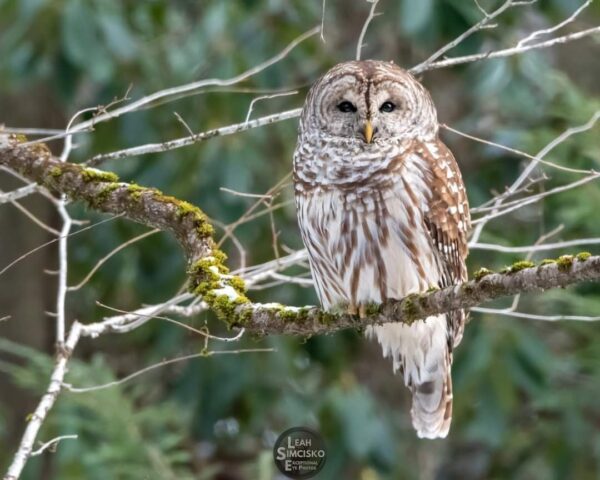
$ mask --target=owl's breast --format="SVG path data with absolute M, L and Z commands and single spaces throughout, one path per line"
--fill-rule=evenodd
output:
M 310 140 L 301 138 L 294 154 L 294 182 L 296 195 L 305 195 L 312 191 L 320 192 L 334 190 L 353 193 L 360 196 L 366 195 L 372 191 L 390 188 L 394 180 L 394 176 L 400 174 L 403 164 L 403 154 L 409 146 L 407 142 L 394 141 L 369 144 L 353 139 L 345 139 L 336 142 L 330 139 Z
M 304 242 L 308 250 L 317 291 L 324 306 L 328 308 L 346 304 L 358 305 L 373 302 L 378 303 L 390 298 L 400 298 L 409 293 L 420 291 L 437 284 L 439 277 L 427 232 L 424 225 L 422 210 L 413 204 L 408 194 L 396 185 L 390 188 L 370 191 L 360 194 L 360 190 L 351 191 L 335 188 L 324 189 L 316 188 L 297 197 L 299 223 Z

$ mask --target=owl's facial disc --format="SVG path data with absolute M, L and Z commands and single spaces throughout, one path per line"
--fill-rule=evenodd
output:
M 313 95 L 310 99 L 306 121 L 326 139 L 332 137 L 363 144 L 368 148 L 373 145 L 417 137 L 435 137 L 438 128 L 436 112 L 429 94 L 410 74 L 390 63 L 373 61 L 349 62 L 335 66 L 317 82 L 311 91 Z
M 404 98 L 405 91 L 401 84 L 392 81 L 372 83 L 370 79 L 360 79 L 352 75 L 335 78 L 332 87 L 321 99 L 318 117 L 321 121 L 319 126 L 324 132 L 337 137 L 352 138 L 368 144 L 393 137 L 401 137 L 412 123 L 411 112 Z

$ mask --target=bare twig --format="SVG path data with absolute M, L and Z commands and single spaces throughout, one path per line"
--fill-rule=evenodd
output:
M 540 36 L 555 32 L 570 23 L 578 17 L 581 12 L 585 9 L 591 4 L 593 0 L 588 0 L 583 4 L 569 17 L 563 21 L 556 25 L 550 28 L 533 32 L 533 33 L 518 42 L 517 47 L 522 47 L 522 46 Z
M 223 342 L 235 342 L 240 340 L 244 334 L 244 329 L 241 329 L 234 337 L 220 337 L 212 335 L 205 329 L 200 330 L 178 321 L 167 317 L 155 314 L 146 314 L 134 311 L 127 311 L 106 305 L 98 301 L 97 300 L 97 305 L 115 312 L 128 315 L 133 315 L 150 319 L 156 319 L 166 321 L 192 332 L 202 336 L 202 337 Z
M 153 153 L 164 152 L 191 145 L 210 138 L 234 134 L 250 129 L 298 117 L 302 109 L 298 108 L 271 115 L 266 116 L 246 122 L 231 125 L 191 135 L 174 140 L 158 143 L 147 144 L 129 148 L 109 153 L 97 155 L 86 161 L 85 164 L 91 166 L 97 166 L 106 161 L 119 159 L 132 156 L 138 156 Z
M 322 11 L 321 20 L 320 37 L 323 43 L 327 43 L 325 42 L 324 31 L 325 20 L 326 4 L 326 0 L 322 0 Z
M 231 189 L 224 187 L 220 187 L 220 190 L 234 195 L 237 196 L 249 198 L 256 198 L 260 199 L 269 200 L 273 198 L 273 195 L 267 194 L 257 194 L 241 192 Z
M 368 16 L 364 23 L 360 34 L 357 42 L 356 53 L 356 59 L 357 61 L 361 59 L 361 55 L 362 49 L 364 45 L 364 38 L 366 34 L 368 28 L 372 20 L 379 14 L 375 13 L 375 10 L 379 1 L 380 0 L 367 0 L 371 5 Z
M 468 248 L 475 250 L 482 250 L 495 251 L 505 253 L 525 253 L 531 251 L 536 252 L 570 248 L 575 246 L 594 245 L 600 245 L 600 238 L 586 238 L 584 239 L 579 239 L 538 245 L 518 246 L 505 246 L 496 244 L 480 243 L 471 243 Z
M 73 434 L 71 435 L 64 435 L 56 437 L 42 444 L 39 449 L 33 451 L 30 455 L 31 457 L 38 456 L 47 450 L 54 451 L 58 445 L 59 442 L 66 439 L 77 439 L 78 435 Z
M 58 237 L 42 244 L 30 250 L 17 258 L 1 269 L 0 270 L 0 275 L 4 274 L 8 270 L 18 263 L 32 254 L 42 249 L 47 246 L 59 241 L 60 237 Z M 69 236 L 73 236 L 110 221 L 112 221 L 124 215 L 122 212 L 114 216 L 100 221 L 76 231 L 68 234 Z
M 592 116 L 585 124 L 567 129 L 541 149 L 539 153 L 531 161 L 519 176 L 508 189 L 507 192 L 511 193 L 520 187 L 538 165 L 543 158 L 555 148 L 566 140 L 571 136 L 591 129 L 600 117 L 600 111 L 596 111 Z M 471 242 L 478 242 L 484 227 L 487 222 L 482 220 L 474 229 L 471 238 Z M 504 200 L 499 199 L 494 202 L 494 207 L 499 207 Z M 488 217 L 488 219 L 494 218 L 494 211 Z
M 495 309 L 479 307 L 474 307 L 470 310 L 475 312 L 492 314 L 497 315 L 503 315 L 518 318 L 545 321 L 582 321 L 586 322 L 595 321 L 600 321 L 600 316 L 587 316 L 565 315 L 541 315 L 510 311 L 501 309 Z
M 18 202 L 15 200 L 8 200 L 11 204 L 26 216 L 33 222 L 41 228 L 52 234 L 52 235 L 59 236 L 60 232 L 45 223 L 34 214 Z M 0 194 L 4 194 L 1 190 Z
M 146 96 L 117 109 L 111 111 L 107 111 L 97 116 L 92 119 L 78 124 L 73 127 L 70 132 L 72 134 L 93 129 L 95 125 L 105 121 L 117 118 L 127 113 L 138 110 L 157 101 L 170 97 L 176 97 L 180 98 L 184 94 L 191 94 L 203 88 L 211 86 L 229 86 L 243 81 L 253 76 L 284 59 L 294 48 L 309 38 L 320 32 L 320 27 L 318 26 L 306 32 L 295 39 L 276 55 L 265 61 L 234 77 L 227 79 L 217 79 L 219 78 L 201 80 L 176 87 L 167 88 Z M 38 140 L 35 142 L 45 142 L 65 136 L 65 134 L 61 133 L 56 135 Z
M 298 90 L 293 90 L 291 91 L 281 92 L 273 94 L 268 94 L 259 96 L 251 100 L 245 120 L 246 125 L 250 120 L 250 119 L 254 106 L 258 101 L 286 96 L 295 95 L 298 93 Z
M 113 256 L 122 250 L 131 245 L 139 241 L 161 231 L 158 229 L 154 229 L 143 233 L 119 245 L 98 261 L 95 265 L 85 277 L 76 285 L 68 287 L 68 291 L 74 291 L 78 290 L 84 286 L 91 278 L 101 267 L 105 263 Z
M 56 341 L 58 348 L 62 348 L 64 341 L 66 317 L 65 316 L 65 305 L 67 290 L 67 276 L 68 272 L 67 253 L 67 244 L 72 224 L 70 215 L 68 214 L 64 200 L 61 200 L 58 207 L 59 214 L 63 222 L 63 226 L 59 238 L 59 256 L 58 283 L 56 307 L 57 319 Z
M 28 128 L 6 127 L 0 125 L 0 134 L 5 134 L 28 135 L 37 135 L 41 136 L 56 135 L 65 133 L 64 130 L 58 129 L 34 128 Z
M 487 140 L 458 130 L 445 124 L 440 124 L 440 127 L 451 132 L 474 141 L 494 147 L 532 160 L 535 160 L 540 163 L 556 169 L 570 173 L 587 174 L 594 173 L 594 170 L 588 170 L 576 169 L 557 164 L 540 158 L 520 150 Z
M 427 70 L 430 65 L 436 60 L 441 57 L 447 52 L 455 47 L 473 34 L 489 26 L 489 24 L 493 19 L 502 14 L 506 10 L 515 6 L 514 0 L 507 0 L 497 9 L 491 13 L 487 13 L 475 2 L 477 6 L 484 14 L 484 18 L 450 42 L 435 52 L 423 62 L 412 68 L 412 71 L 418 73 Z
M 491 220 L 507 214 L 523 207 L 529 205 L 549 196 L 579 187 L 580 186 L 600 178 L 600 173 L 587 176 L 580 180 L 545 191 L 538 194 L 529 196 L 524 198 L 512 201 L 506 204 L 503 209 L 495 206 L 493 207 L 486 207 L 480 210 L 491 210 L 490 213 L 480 218 L 473 220 L 472 224 L 478 227 L 486 224 Z M 471 242 L 477 242 L 478 239 L 474 236 L 478 232 L 477 227 L 474 231 Z
M 83 393 L 101 390 L 123 384 L 139 376 L 154 370 L 168 365 L 199 358 L 204 358 L 216 355 L 255 353 L 275 352 L 275 348 L 255 348 L 253 349 L 221 350 L 217 351 L 202 351 L 198 353 L 181 356 L 159 362 L 146 367 L 139 370 L 118 380 L 99 385 L 88 387 L 74 387 L 69 384 L 63 384 L 63 387 L 67 390 L 74 393 Z
M 58 351 L 57 360 L 50 378 L 50 382 L 46 392 L 42 397 L 37 407 L 27 423 L 24 433 L 19 446 L 5 475 L 3 480 L 15 480 L 19 478 L 24 467 L 28 459 L 32 453 L 34 443 L 38 433 L 48 413 L 53 406 L 60 392 L 61 388 L 67 368 L 67 364 L 70 357 L 81 336 L 81 325 L 76 321 L 72 326 L 66 342 L 61 350 Z
M 490 52 L 469 55 L 458 57 L 453 57 L 443 60 L 437 61 L 422 67 L 420 66 L 414 67 L 409 71 L 414 74 L 419 74 L 430 70 L 449 67 L 477 61 L 498 58 L 502 58 L 524 53 L 531 50 L 547 48 L 557 45 L 564 44 L 600 33 L 600 26 L 596 26 L 582 31 L 576 32 L 549 40 L 519 47 L 513 47 Z
M 0 192 L 0 204 L 9 202 L 13 202 L 22 198 L 28 196 L 37 191 L 40 187 L 36 184 L 29 184 L 12 191 L 8 192 Z

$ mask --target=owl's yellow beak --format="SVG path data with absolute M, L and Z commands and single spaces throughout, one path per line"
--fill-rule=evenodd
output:
M 371 143 L 373 136 L 373 129 L 372 124 L 370 120 L 366 120 L 364 127 L 364 137 L 367 143 Z

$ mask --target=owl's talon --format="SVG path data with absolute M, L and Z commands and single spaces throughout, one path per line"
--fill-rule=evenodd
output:
M 360 304 L 358 310 L 359 318 L 363 319 L 367 317 L 366 306 L 365 304 Z
M 347 313 L 350 315 L 357 315 L 357 309 L 356 305 L 352 304 L 349 304 L 347 308 Z

